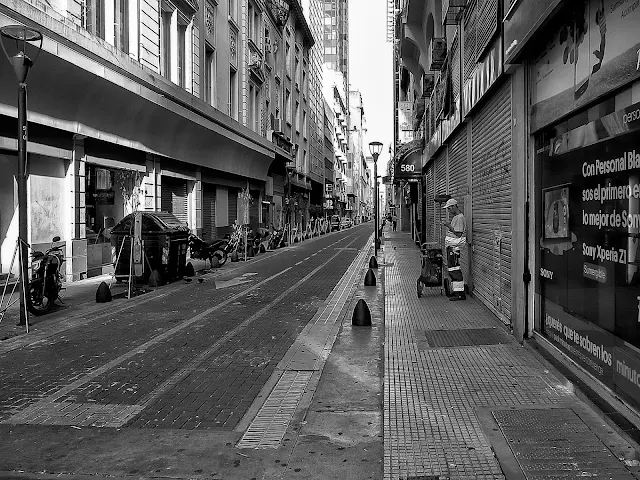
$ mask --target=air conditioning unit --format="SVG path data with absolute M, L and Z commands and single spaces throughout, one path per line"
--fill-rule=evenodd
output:
M 283 123 L 281 118 L 275 118 L 273 121 L 272 129 L 277 133 L 283 133 L 284 129 L 283 128 Z

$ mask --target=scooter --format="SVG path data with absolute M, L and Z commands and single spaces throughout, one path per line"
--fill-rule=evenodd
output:
M 35 251 L 31 253 L 32 259 L 31 265 L 32 271 L 32 276 L 29 282 L 27 308 L 35 315 L 41 315 L 49 312 L 53 307 L 54 303 L 59 297 L 59 293 L 62 288 L 63 276 L 61 272 L 61 268 L 64 261 L 63 246 L 58 246 L 54 247 L 53 243 L 60 241 L 60 236 L 55 236 L 52 240 L 52 246 L 45 252 Z

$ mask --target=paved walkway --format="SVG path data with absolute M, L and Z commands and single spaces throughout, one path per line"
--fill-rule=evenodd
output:
M 637 453 L 632 446 L 605 424 L 595 412 L 577 397 L 571 384 L 529 347 L 518 344 L 500 322 L 477 300 L 470 296 L 463 302 L 451 302 L 435 288 L 418 299 L 416 292 L 416 280 L 419 274 L 420 252 L 408 233 L 385 231 L 383 248 L 385 269 L 384 474 L 384 479 L 488 479 L 523 478 L 523 470 L 527 479 L 588 477 L 627 479 L 640 478 Z

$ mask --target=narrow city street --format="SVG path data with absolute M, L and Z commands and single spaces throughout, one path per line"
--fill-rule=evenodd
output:
M 296 406 L 319 379 L 313 376 L 335 339 L 366 260 L 371 240 L 371 222 L 258 256 L 248 263 L 230 263 L 188 283 L 181 281 L 133 299 L 114 301 L 110 309 L 99 308 L 78 324 L 33 343 L 21 337 L 23 345 L 0 351 L 0 376 L 3 387 L 0 396 L 0 470 L 7 475 L 35 474 L 121 476 L 137 475 L 178 478 L 257 478 L 270 468 L 287 469 L 275 450 L 253 450 L 252 459 L 234 447 L 261 447 L 260 441 L 276 446 L 291 440 L 283 437 Z M 259 433 L 266 409 L 258 412 L 272 390 L 277 394 L 279 388 L 293 405 L 278 405 L 268 424 L 282 422 L 283 408 L 292 412 L 276 432 Z M 377 409 L 381 408 L 380 389 L 368 391 Z M 375 468 L 381 471 L 381 438 L 372 435 L 379 443 Z M 291 365 L 283 372 L 275 372 L 283 360 Z M 382 330 L 377 334 L 378 346 L 366 345 L 374 350 L 382 345 Z M 370 373 L 379 379 L 382 363 Z M 132 308 L 121 308 L 125 302 L 132 302 Z

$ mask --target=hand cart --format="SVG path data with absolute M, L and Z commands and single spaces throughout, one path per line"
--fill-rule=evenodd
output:
M 420 275 L 417 280 L 417 295 L 419 298 L 422 296 L 424 288 L 440 288 L 441 296 L 443 292 L 443 264 L 444 258 L 440 246 L 436 243 L 423 243 L 421 246 L 421 270 Z

